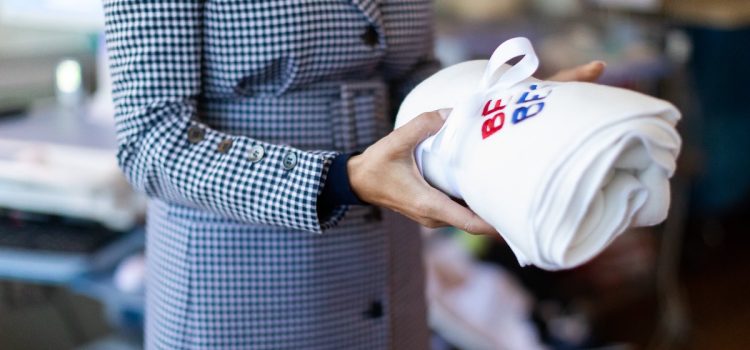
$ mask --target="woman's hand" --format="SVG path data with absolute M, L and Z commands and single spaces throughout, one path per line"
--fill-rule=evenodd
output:
M 423 114 L 397 129 L 368 148 L 362 154 L 351 157 L 347 165 L 351 187 L 356 195 L 362 200 L 371 204 L 391 209 L 404 215 L 427 227 L 453 226 L 470 233 L 497 236 L 497 231 L 469 209 L 459 204 L 440 191 L 429 185 L 419 173 L 414 156 L 415 147 L 422 141 L 437 132 L 446 120 L 440 110 Z
M 394 131 L 365 150 L 362 154 L 351 157 L 347 165 L 351 186 L 356 195 L 362 200 L 371 204 L 388 208 L 400 213 L 427 227 L 454 226 L 470 233 L 488 235 L 498 237 L 497 231 L 469 209 L 454 201 L 445 194 L 429 185 L 419 173 L 414 157 L 415 148 L 420 142 L 437 132 L 443 124 L 445 118 L 439 110 L 422 114 L 402 127 Z M 573 68 L 560 71 L 548 79 L 560 81 L 595 81 L 601 76 L 606 65 L 601 60 L 593 62 Z

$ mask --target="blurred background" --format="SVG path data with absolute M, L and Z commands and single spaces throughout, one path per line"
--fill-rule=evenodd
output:
M 433 349 L 750 349 L 750 255 L 746 252 L 750 238 L 750 108 L 747 103 L 750 94 L 750 0 L 435 0 L 438 16 L 436 54 L 445 65 L 487 56 L 506 38 L 522 35 L 532 40 L 543 65 L 539 77 L 598 58 L 609 63 L 601 83 L 634 89 L 672 101 L 682 110 L 684 118 L 679 127 L 685 142 L 673 188 L 673 204 L 668 221 L 657 227 L 628 232 L 596 259 L 575 270 L 552 273 L 529 267 L 521 269 L 508 247 L 499 240 L 470 236 L 454 229 L 424 231 Z M 140 349 L 143 321 L 143 198 L 131 192 L 118 171 L 114 158 L 116 143 L 103 40 L 100 0 L 0 0 L 0 349 Z

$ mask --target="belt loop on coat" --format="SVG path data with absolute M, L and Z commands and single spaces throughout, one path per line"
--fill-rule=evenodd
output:
M 371 81 L 345 82 L 340 85 L 340 98 L 333 103 L 332 120 L 333 144 L 336 149 L 347 153 L 361 151 L 385 135 L 391 128 L 387 115 L 388 107 L 388 97 L 386 84 L 378 79 Z

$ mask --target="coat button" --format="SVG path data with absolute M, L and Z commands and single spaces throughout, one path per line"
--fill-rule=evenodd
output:
M 383 306 L 381 302 L 379 301 L 373 301 L 370 305 L 368 309 L 363 313 L 364 317 L 368 318 L 375 319 L 382 317 L 384 313 L 383 310 Z
M 224 154 L 228 153 L 231 148 L 232 148 L 233 144 L 233 140 L 231 139 L 224 139 L 218 144 L 217 149 L 218 152 Z
M 254 94 L 252 83 L 248 78 L 244 78 L 246 79 L 243 79 L 235 85 L 233 89 L 236 94 L 239 95 L 249 97 L 253 96 Z
M 264 147 L 261 145 L 254 145 L 250 150 L 249 154 L 248 158 L 249 157 L 250 161 L 254 163 L 259 161 L 264 157 L 265 151 Z
M 204 139 L 205 135 L 205 131 L 201 128 L 198 126 L 193 126 L 188 129 L 187 134 L 188 141 L 193 144 L 196 144 L 200 142 Z
M 296 165 L 298 160 L 297 154 L 293 151 L 289 151 L 284 155 L 283 160 L 283 165 L 284 169 L 289 170 L 293 169 Z
M 375 27 L 373 25 L 369 25 L 361 36 L 362 41 L 367 45 L 371 47 L 373 47 L 378 44 L 379 40 L 379 36 L 377 31 Z

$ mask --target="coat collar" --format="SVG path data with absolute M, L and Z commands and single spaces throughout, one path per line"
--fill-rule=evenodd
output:
M 381 15 L 380 6 L 381 0 L 352 0 L 353 3 L 362 11 L 369 21 L 379 29 L 383 28 L 382 27 L 382 19 Z

